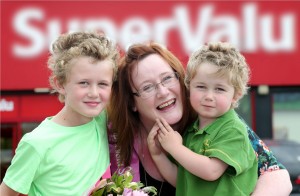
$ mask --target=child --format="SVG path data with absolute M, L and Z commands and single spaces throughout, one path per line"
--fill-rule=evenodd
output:
M 198 113 L 198 120 L 190 126 L 183 136 L 183 145 L 181 135 L 173 130 L 164 119 L 157 119 L 157 126 L 154 126 L 148 137 L 148 143 L 152 157 L 165 179 L 175 186 L 176 184 L 176 195 L 217 195 L 250 195 L 255 187 L 257 179 L 257 160 L 253 149 L 249 141 L 246 128 L 233 109 L 238 106 L 238 102 L 247 91 L 247 85 L 249 78 L 249 69 L 243 56 L 233 47 L 225 43 L 211 43 L 192 54 L 188 63 L 185 83 L 190 92 L 190 102 L 195 111 Z M 178 168 L 171 162 L 166 157 L 161 151 L 157 151 L 157 147 L 154 140 L 156 136 L 164 150 L 168 152 L 178 163 Z
M 25 135 L 21 140 L 17 148 L 16 153 L 1 185 L 0 191 L 1 195 L 16 195 L 20 194 L 37 195 L 82 195 L 88 193 L 102 176 L 109 166 L 109 154 L 106 127 L 106 114 L 104 110 L 109 100 L 111 91 L 112 82 L 116 76 L 117 68 L 118 52 L 115 46 L 105 36 L 95 33 L 90 33 L 79 32 L 61 35 L 55 42 L 52 47 L 53 52 L 50 57 L 48 63 L 49 67 L 52 72 L 50 79 L 50 83 L 53 88 L 59 95 L 59 100 L 64 103 L 64 107 L 55 116 L 46 118 L 38 127 L 31 132 Z

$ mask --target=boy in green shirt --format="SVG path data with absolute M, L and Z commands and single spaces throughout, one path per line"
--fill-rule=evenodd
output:
M 106 114 L 105 109 L 109 100 L 113 81 L 116 77 L 117 67 L 117 62 L 119 54 L 115 45 L 102 34 L 83 32 L 77 32 L 61 35 L 52 46 L 52 53 L 49 59 L 48 64 L 51 71 L 50 82 L 55 92 L 58 92 L 59 100 L 65 105 L 55 116 L 46 118 L 35 130 L 23 136 L 17 148 L 16 153 L 0 187 L 0 196 L 25 194 L 28 195 L 69 195 L 76 196 L 87 195 L 94 187 L 103 175 L 109 168 L 110 163 L 106 125 Z
M 238 102 L 247 91 L 247 85 L 249 78 L 249 69 L 244 57 L 233 47 L 226 43 L 210 43 L 192 54 L 188 63 L 185 83 L 190 92 L 190 102 L 195 111 L 198 113 L 198 120 L 188 128 L 182 138 L 179 133 L 173 130 L 163 118 L 157 118 L 157 125 L 153 127 L 148 137 L 148 143 L 150 152 L 154 161 L 165 179 L 176 187 L 176 195 L 184 196 L 185 195 L 250 195 L 254 190 L 257 180 L 257 161 L 255 153 L 248 138 L 246 128 L 244 124 L 233 109 L 238 106 Z M 155 141 L 156 137 L 165 151 L 167 151 L 178 163 L 178 167 L 174 164 L 162 153 L 157 153 Z

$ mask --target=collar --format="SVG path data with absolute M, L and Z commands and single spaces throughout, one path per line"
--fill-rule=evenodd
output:
M 187 132 L 194 132 L 198 134 L 203 134 L 205 132 L 208 134 L 210 134 L 210 131 L 213 130 L 214 125 L 218 124 L 217 122 L 221 120 L 233 117 L 233 116 L 237 114 L 235 113 L 234 109 L 230 109 L 230 110 L 223 114 L 223 115 L 219 117 L 214 121 L 205 127 L 201 129 L 199 129 L 199 124 L 200 120 L 199 118 L 188 128 Z

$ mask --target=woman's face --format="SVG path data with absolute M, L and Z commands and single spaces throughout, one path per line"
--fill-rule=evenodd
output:
M 158 54 L 153 54 L 148 56 L 139 62 L 138 65 L 134 68 L 131 76 L 133 81 L 132 91 L 137 93 L 137 91 L 141 92 L 140 89 L 147 89 L 150 85 L 154 84 L 156 87 L 152 95 L 146 98 L 135 96 L 135 104 L 132 109 L 138 112 L 141 120 L 144 125 L 146 129 L 150 130 L 154 124 L 157 117 L 162 117 L 171 125 L 178 123 L 182 117 L 183 113 L 183 107 L 182 102 L 180 85 L 179 80 L 175 79 L 176 80 L 171 87 L 165 87 L 160 83 L 165 80 L 170 78 L 174 72 L 170 65 L 162 58 Z

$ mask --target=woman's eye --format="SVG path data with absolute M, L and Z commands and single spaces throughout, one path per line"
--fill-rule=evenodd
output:
M 170 75 L 167 76 L 163 78 L 162 77 L 162 82 L 167 82 L 172 80 L 172 76 Z
M 150 85 L 147 85 L 141 88 L 142 91 L 148 92 L 152 90 L 153 88 L 153 84 L 148 84 Z

